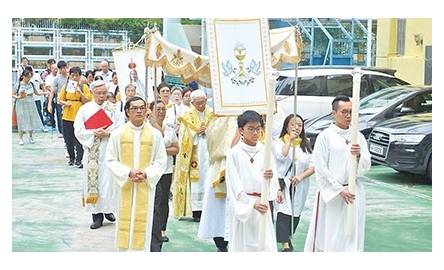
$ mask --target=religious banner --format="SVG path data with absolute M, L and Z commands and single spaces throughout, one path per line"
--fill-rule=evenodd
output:
M 211 77 L 211 85 L 213 93 L 213 106 L 214 114 L 220 116 L 229 116 L 238 115 L 248 109 L 253 109 L 262 114 L 266 114 L 268 97 L 267 90 L 267 75 L 269 76 L 271 72 L 271 56 L 268 20 L 256 18 L 250 19 L 210 19 L 205 19 L 206 25 L 208 55 L 210 63 Z
M 161 74 L 160 70 L 171 76 L 180 76 L 182 83 L 187 84 L 195 80 L 201 87 L 212 88 L 212 80 L 210 72 L 209 57 L 205 55 L 200 55 L 194 52 L 178 46 L 166 41 L 157 30 L 153 32 L 147 31 L 147 40 L 146 40 L 144 61 L 146 66 L 155 70 L 157 74 Z M 283 62 L 290 63 L 297 63 L 300 59 L 300 53 L 302 49 L 302 40 L 297 27 L 290 26 L 282 28 L 274 29 L 269 31 L 271 47 L 271 64 L 273 68 L 278 69 Z M 204 19 L 207 21 L 213 19 Z
M 144 98 L 148 102 L 154 101 L 154 94 L 153 90 L 154 82 L 154 72 L 152 68 L 146 67 L 144 62 L 145 50 L 141 49 L 134 49 L 130 50 L 121 50 L 113 51 L 113 55 L 115 66 L 115 70 L 117 73 L 120 91 L 122 100 L 125 101 L 125 97 L 124 90 L 128 84 L 132 84 L 136 86 L 136 94 Z M 148 87 L 146 87 L 146 77 L 148 73 Z

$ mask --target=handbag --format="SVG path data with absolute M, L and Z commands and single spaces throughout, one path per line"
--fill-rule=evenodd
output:
M 278 178 L 280 188 L 282 192 L 283 192 L 286 187 L 286 185 L 284 179 L 284 178 Z M 284 176 L 285 178 L 289 172 L 291 169 L 293 165 L 293 163 L 291 163 Z
M 15 98 L 14 103 L 12 107 L 12 126 L 13 128 L 17 128 L 17 121 L 16 106 L 17 98 L 16 100 Z M 18 94 L 20 87 L 20 83 L 19 83 L 17 91 L 17 95 Z
M 15 101 L 12 107 L 12 127 L 15 128 L 17 127 L 17 121 L 16 106 Z

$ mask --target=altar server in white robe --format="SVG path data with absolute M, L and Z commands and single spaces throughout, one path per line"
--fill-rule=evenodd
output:
M 276 240 L 270 207 L 269 203 L 262 203 L 261 200 L 262 185 L 263 179 L 268 180 L 268 198 L 276 198 L 278 190 L 278 181 L 276 173 L 276 167 L 273 159 L 270 160 L 270 169 L 263 170 L 264 152 L 264 145 L 258 140 L 264 125 L 262 118 L 256 111 L 248 110 L 238 117 L 238 129 L 241 134 L 242 138 L 234 147 L 229 150 L 226 162 L 226 174 L 228 209 L 228 252 L 257 252 L 261 251 L 270 252 L 277 252 Z M 264 245 L 262 250 L 259 246 L 259 230 L 261 219 L 261 214 L 266 216 L 266 222 L 264 228 Z
M 156 185 L 166 170 L 167 156 L 161 132 L 149 124 L 145 120 L 147 109 L 146 103 L 139 95 L 129 99 L 125 105 L 125 108 L 129 121 L 111 134 L 107 150 L 106 163 L 110 169 L 118 186 L 116 199 L 117 203 L 117 217 L 115 235 L 115 243 L 116 251 L 151 251 L 151 241 L 153 225 L 154 204 Z
M 116 128 L 124 124 L 124 118 L 121 113 L 117 112 L 114 105 L 106 100 L 107 89 L 104 81 L 99 80 L 93 82 L 90 86 L 93 96 L 93 100 L 82 105 L 76 115 L 74 122 L 74 133 L 78 141 L 83 145 L 84 153 L 82 163 L 87 165 L 83 168 L 84 175 L 83 196 L 82 201 L 86 211 L 92 213 L 93 222 L 90 226 L 91 229 L 97 229 L 101 227 L 105 217 L 108 221 L 115 222 L 115 217 L 113 213 L 115 209 L 114 191 L 111 173 L 105 164 L 106 149 L 111 132 Z M 99 110 L 103 110 L 112 123 L 103 122 L 104 118 L 101 117 L 94 121 L 97 127 L 91 129 L 86 127 L 85 124 L 92 116 L 96 114 Z
M 318 135 L 313 152 L 316 179 L 318 190 L 315 197 L 311 221 L 307 235 L 304 251 L 313 252 L 364 252 L 365 212 L 365 194 L 362 184 L 356 179 L 356 187 L 354 195 L 348 190 L 349 174 L 349 155 L 355 155 L 357 160 L 356 178 L 364 175 L 371 168 L 371 156 L 368 150 L 366 140 L 362 133 L 358 132 L 357 143 L 353 145 L 350 140 L 351 132 L 350 122 L 351 124 L 352 102 L 347 96 L 337 96 L 332 103 L 332 114 L 335 120 L 330 126 Z M 348 204 L 353 204 L 354 219 L 353 224 L 353 230 L 348 231 L 347 220 L 347 208 Z

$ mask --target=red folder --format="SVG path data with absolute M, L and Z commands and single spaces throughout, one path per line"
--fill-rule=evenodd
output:
M 110 119 L 103 109 L 99 109 L 97 112 L 84 122 L 86 130 L 87 129 L 91 129 L 106 128 L 113 124 L 112 120 Z

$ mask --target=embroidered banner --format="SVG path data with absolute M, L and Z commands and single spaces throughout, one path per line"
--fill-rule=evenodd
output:
M 210 64 L 213 98 L 213 109 L 215 115 L 237 115 L 248 109 L 253 109 L 262 114 L 266 114 L 267 108 L 267 76 L 271 71 L 271 58 L 269 32 L 267 19 L 207 19 L 206 20 L 207 45 Z

